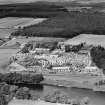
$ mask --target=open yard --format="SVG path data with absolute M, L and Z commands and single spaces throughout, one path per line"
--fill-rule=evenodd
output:
M 82 88 L 86 89 L 90 89 L 94 91 L 105 91 L 105 86 L 99 86 L 99 87 L 95 85 L 96 82 L 103 79 L 104 77 L 105 79 L 105 76 L 97 76 L 93 75 L 95 76 L 88 74 L 78 74 L 73 73 L 69 74 L 65 74 L 67 75 L 63 74 L 57 74 L 59 75 L 55 74 L 44 74 L 44 76 L 45 80 L 41 82 L 42 84 L 51 85 L 57 86 L 70 87 Z
M 7 65 L 8 67 L 10 57 L 18 51 L 18 49 L 0 49 L 0 72 L 5 72 L 6 70 Z

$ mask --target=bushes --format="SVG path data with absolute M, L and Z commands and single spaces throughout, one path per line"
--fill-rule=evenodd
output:
M 10 86 L 8 84 L 4 84 L 1 89 L 1 93 L 7 95 L 11 94 L 10 93 L 9 88 L 10 90 Z
M 18 99 L 31 99 L 31 96 L 29 88 L 25 87 L 20 88 L 17 86 L 13 85 L 9 85 L 5 83 L 1 83 L 0 94 L 0 105 L 7 105 L 9 101 L 10 102 L 13 98 L 14 97 L 16 97 Z
M 13 85 L 9 85 L 3 82 L 4 83 L 0 83 L 0 105 L 7 105 L 9 101 L 10 102 L 12 100 L 15 95 L 15 93 L 18 89 L 18 86 Z
M 44 99 L 46 102 L 57 103 L 65 104 L 76 105 L 89 105 L 90 101 L 89 103 L 89 98 L 87 97 L 83 98 L 82 100 L 78 99 L 70 99 L 70 97 L 66 96 L 68 95 L 59 91 L 56 91 L 51 94 L 46 95 L 44 98 Z
M 30 89 L 26 87 L 22 87 L 14 85 L 10 85 L 9 83 L 9 85 L 5 83 L 1 83 L 0 86 L 1 84 L 0 93 L 0 105 L 7 105 L 9 101 L 10 102 L 14 97 L 17 99 L 28 99 L 37 100 L 38 98 L 38 96 L 32 96 Z
M 18 90 L 18 86 L 13 85 L 9 85 L 4 82 L 2 83 L 0 83 L 1 87 L 0 89 L 0 93 L 6 95 L 10 95 L 12 93 L 16 92 Z
M 69 104 L 71 103 L 69 96 L 68 98 L 66 94 L 65 96 L 65 94 L 60 92 L 61 91 L 56 91 L 51 94 L 46 95 L 44 98 L 45 101 L 47 102 L 56 103 Z
M 31 97 L 30 91 L 29 88 L 25 87 L 22 87 L 21 89 L 20 87 L 16 93 L 15 97 L 18 99 L 30 99 Z

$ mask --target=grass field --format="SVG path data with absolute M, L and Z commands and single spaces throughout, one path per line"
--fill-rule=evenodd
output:
M 22 27 L 21 28 L 32 25 L 37 24 L 47 19 L 43 18 L 34 18 L 36 19 L 32 18 L 25 18 L 11 17 L 6 17 L 8 18 L 4 18 L 0 19 L 0 39 L 1 37 L 5 37 L 10 36 L 10 34 L 18 29 L 18 27 Z
M 96 46 L 100 45 L 104 47 L 105 47 L 105 35 L 100 35 L 86 34 L 82 34 L 78 36 L 71 39 L 66 40 L 64 43 L 66 44 L 70 44 L 75 45 L 80 44 L 86 42 L 86 44 Z
M 0 19 L 0 26 L 1 30 L 3 28 L 16 28 L 17 29 L 20 25 L 20 27 L 24 27 L 32 25 L 37 24 L 43 21 L 44 20 L 46 19 L 44 18 L 35 18 L 37 19 L 31 18 L 25 18 L 11 17 L 6 17 L 8 18 L 4 18 Z
M 93 75 L 95 76 L 88 74 L 78 74 L 76 73 L 72 74 L 74 73 L 71 73 L 67 74 L 57 74 L 59 75 L 55 74 L 43 74 L 45 79 L 45 80 L 40 83 L 53 86 L 67 87 L 71 88 L 70 87 L 74 88 L 73 87 L 77 88 L 90 89 L 94 91 L 103 91 L 103 92 L 105 91 L 105 87 L 104 85 L 100 86 L 93 85 L 98 81 L 101 80 L 104 78 L 105 78 L 105 76 L 100 76 L 102 75 L 98 76 Z

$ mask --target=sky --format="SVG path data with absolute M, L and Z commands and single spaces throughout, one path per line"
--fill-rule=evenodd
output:
M 25 3 L 39 1 L 49 1 L 53 2 L 58 1 L 75 1 L 83 3 L 87 3 L 91 2 L 89 3 L 96 2 L 105 2 L 105 0 L 0 0 L 0 4 L 5 4 L 18 3 Z
M 13 3 L 25 3 L 29 2 L 42 1 L 49 1 L 53 2 L 60 1 L 74 1 L 72 0 L 0 0 L 0 4 L 4 4 Z
M 42 0 L 38 0 L 0 0 L 0 4 L 4 4 L 13 3 L 21 3 L 28 2 L 41 1 Z M 43 0 L 42 1 L 57 1 L 55 0 Z

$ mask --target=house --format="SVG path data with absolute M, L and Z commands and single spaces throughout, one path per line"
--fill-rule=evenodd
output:
M 89 73 L 95 75 L 102 75 L 103 74 L 102 70 L 95 66 L 89 66 L 91 67 L 87 66 L 87 68 L 86 66 L 84 72 L 87 73 Z
M 57 73 L 64 72 L 62 73 L 71 72 L 71 67 L 67 66 L 60 66 L 56 67 L 52 67 L 52 71 Z
M 30 50 L 30 53 L 49 53 L 50 51 L 50 49 L 44 48 L 35 48 L 35 50 Z

